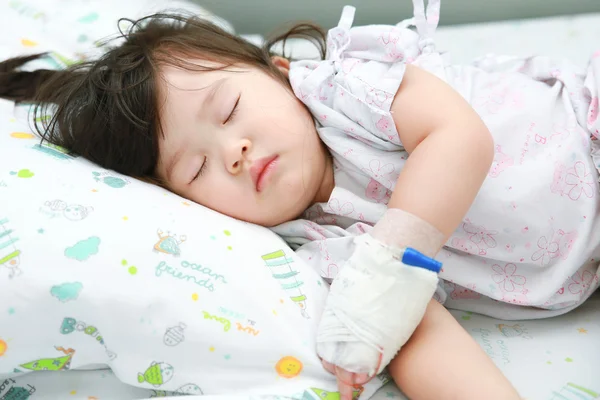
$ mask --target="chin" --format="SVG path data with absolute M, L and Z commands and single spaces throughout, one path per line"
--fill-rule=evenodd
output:
M 301 211 L 300 213 L 288 214 L 284 213 L 277 215 L 270 216 L 269 218 L 265 218 L 264 223 L 260 223 L 262 226 L 270 228 L 296 219 L 303 213 Z
M 255 223 L 265 227 L 273 227 L 300 218 L 303 213 L 308 206 L 304 207 L 295 207 L 292 209 L 280 209 L 274 212 L 269 212 L 269 214 L 261 218 Z

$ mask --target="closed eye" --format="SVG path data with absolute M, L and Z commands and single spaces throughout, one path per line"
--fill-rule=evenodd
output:
M 238 106 L 240 101 L 241 95 L 237 98 L 237 99 L 231 112 L 227 118 L 223 123 L 224 125 L 232 121 L 232 120 L 235 116 L 237 114 Z
M 190 184 L 194 182 L 195 181 L 206 172 L 207 164 L 207 157 L 205 157 L 205 158 L 202 165 L 195 176 L 193 178 L 190 182 Z

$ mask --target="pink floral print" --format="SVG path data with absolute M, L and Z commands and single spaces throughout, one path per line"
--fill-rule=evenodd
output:
M 380 203 L 387 204 L 391 197 L 392 192 L 387 189 L 387 188 L 377 181 L 373 179 L 371 179 L 368 184 L 365 193 L 365 195 L 368 199 L 375 200 L 375 202 Z
M 559 163 L 555 166 L 554 179 L 551 188 L 551 192 L 568 196 L 571 200 L 575 201 L 579 200 L 582 196 L 589 198 L 595 197 L 595 183 L 594 176 L 591 171 L 588 170 L 585 164 L 581 161 L 576 161 L 572 167 L 567 169 L 565 165 Z
M 383 164 L 380 160 L 376 159 L 372 159 L 369 163 L 368 168 L 362 168 L 363 172 L 380 182 L 387 188 L 392 188 L 392 174 L 394 173 L 395 169 L 394 165 L 390 163 Z
M 352 203 L 348 202 L 341 202 L 337 198 L 333 198 L 328 202 L 327 206 L 331 211 L 334 214 L 342 216 L 350 216 L 354 211 L 354 207 Z
M 495 178 L 499 176 L 505 170 L 514 165 L 514 159 L 506 154 L 502 152 L 502 149 L 500 145 L 496 145 L 495 149 L 495 153 L 492 165 L 488 174 L 488 176 Z
M 494 237 L 498 232 L 494 230 L 488 230 L 482 226 L 478 226 L 468 222 L 465 222 L 463 226 L 464 231 L 469 234 L 469 240 L 476 245 L 479 249 L 479 254 L 483 255 L 487 254 L 487 248 L 495 248 L 497 244 Z
M 507 292 L 522 291 L 524 286 L 526 282 L 526 278 L 524 276 L 516 274 L 517 268 L 515 264 L 511 263 L 508 263 L 503 266 L 496 264 L 492 266 L 493 273 L 492 274 L 492 279 L 503 291 Z
M 537 243 L 538 249 L 531 257 L 532 260 L 538 262 L 543 266 L 548 265 L 551 259 L 557 257 L 559 248 L 558 243 L 549 241 L 545 236 L 539 238 Z
M 599 98 L 597 97 L 593 97 L 590 106 L 588 113 L 588 125 L 592 125 L 597 121 L 600 110 Z
M 585 294 L 592 285 L 593 283 L 594 275 L 589 271 L 579 271 L 571 277 L 572 283 L 569 284 L 568 287 L 569 292 L 573 294 Z

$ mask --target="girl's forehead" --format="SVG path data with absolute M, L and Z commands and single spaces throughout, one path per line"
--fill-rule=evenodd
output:
M 206 61 L 198 61 L 193 63 L 196 69 L 185 68 L 177 65 L 166 65 L 160 68 L 159 91 L 164 101 L 174 91 L 187 91 L 202 90 L 212 85 L 216 82 L 225 79 L 237 79 L 241 73 L 253 71 L 251 67 L 235 65 L 227 65 Z

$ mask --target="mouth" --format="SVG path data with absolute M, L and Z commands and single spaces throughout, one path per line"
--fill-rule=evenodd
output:
M 257 192 L 260 192 L 264 189 L 268 182 L 268 179 L 276 168 L 278 161 L 278 156 L 270 156 L 258 160 L 253 163 L 250 169 L 250 173 Z

